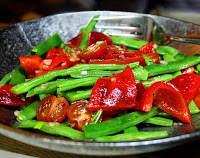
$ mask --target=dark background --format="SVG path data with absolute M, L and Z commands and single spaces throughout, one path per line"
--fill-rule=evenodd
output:
M 125 11 L 137 12 L 142 13 L 149 13 L 153 14 L 162 15 L 161 10 L 165 10 L 174 12 L 178 12 L 193 13 L 198 14 L 200 20 L 200 0 L 0 0 L 0 27 L 2 27 L 15 23 L 28 20 L 37 18 L 54 14 L 68 12 L 78 11 L 99 10 Z

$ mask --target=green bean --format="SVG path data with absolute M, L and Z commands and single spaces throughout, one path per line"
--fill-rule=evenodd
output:
M 161 138 L 168 137 L 168 132 L 166 131 L 154 131 L 150 132 L 142 132 L 126 133 L 118 134 L 110 136 L 104 136 L 96 138 L 95 140 L 101 142 L 114 142 L 127 141 L 144 140 L 149 139 L 153 139 L 157 138 L 155 139 Z
M 169 127 L 173 125 L 173 120 L 165 118 L 159 117 L 153 117 L 149 118 L 142 123 L 148 123 L 156 125 L 165 126 L 169 126 Z
M 93 31 L 93 30 L 95 26 L 98 21 L 94 20 L 95 19 L 99 17 L 101 15 L 97 15 L 95 16 L 94 16 L 87 26 L 81 30 L 83 32 L 83 36 L 81 42 L 79 46 L 80 49 L 84 51 L 87 47 L 88 39 L 89 32 Z
M 64 96 L 67 100 L 72 102 L 75 101 L 79 100 L 84 99 L 90 98 L 92 90 L 92 88 L 88 89 L 80 91 L 69 91 L 65 92 Z
M 133 126 L 131 127 L 130 127 L 124 130 L 124 133 L 130 133 L 139 132 L 138 128 L 136 127 L 138 126 Z
M 168 81 L 174 78 L 175 77 L 171 74 L 165 74 L 158 76 L 154 77 L 151 79 L 145 80 L 147 81 L 142 81 L 142 82 L 145 87 L 149 87 L 150 86 L 154 83 L 160 81 Z
M 50 95 L 51 94 L 39 94 L 39 96 L 40 100 L 41 100 Z
M 38 101 L 36 101 L 29 105 L 22 111 L 21 111 L 17 117 L 18 119 L 22 121 L 23 120 L 30 120 L 36 117 L 36 110 L 38 105 L 40 101 L 36 100 Z
M 176 61 L 184 59 L 186 57 L 185 54 L 178 54 L 174 56 L 174 57 Z
M 68 79 L 57 79 L 59 80 L 43 83 L 45 84 L 41 84 L 41 85 L 34 88 L 29 91 L 28 92 L 26 96 L 27 97 L 31 97 L 38 94 L 55 94 L 57 90 L 57 84 L 64 81 L 65 80 L 70 80 Z
M 128 47 L 136 49 L 140 49 L 140 48 L 148 43 L 147 41 L 139 40 L 135 40 L 123 37 L 117 37 L 113 36 L 111 37 L 112 39 L 114 44 L 121 45 L 122 44 L 127 46 Z
M 5 84 L 9 83 L 13 76 L 15 72 L 16 71 L 13 71 L 7 74 L 1 79 L 0 83 L 0 87 L 4 86 Z
M 106 77 L 111 76 L 111 75 L 122 72 L 124 70 L 115 71 L 111 71 L 95 70 L 92 70 L 88 71 L 77 71 L 70 74 L 71 77 L 76 78 L 91 77 L 103 77 L 101 76 Z M 148 77 L 148 73 L 145 68 L 144 70 L 142 66 L 138 66 L 132 69 L 134 74 L 135 79 L 138 80 L 146 80 Z
M 81 132 L 70 127 L 66 126 L 56 123 L 51 122 L 51 123 L 42 122 L 34 120 L 25 120 L 21 122 L 20 125 L 16 126 L 19 128 L 23 128 L 38 129 L 44 132 L 49 134 L 56 135 L 73 139 L 74 140 L 86 140 L 86 139 L 83 132 Z
M 178 50 L 174 48 L 167 46 L 158 46 L 156 49 L 158 54 L 160 55 L 164 55 L 168 54 L 174 56 L 178 54 Z
M 75 79 L 68 81 L 63 81 L 57 84 L 58 88 L 57 90 L 58 92 L 65 91 L 79 87 L 89 86 L 93 86 L 96 82 L 98 79 L 98 77 L 87 77 L 89 78 Z
M 49 49 L 60 46 L 63 42 L 59 35 L 56 33 L 54 35 L 50 37 L 46 40 L 40 44 L 31 51 L 30 55 L 34 55 L 33 54 L 41 56 L 45 54 Z
M 52 71 L 44 75 L 36 77 L 26 82 L 24 82 L 13 87 L 10 89 L 16 94 L 21 94 L 27 92 L 34 87 L 35 87 L 44 83 L 52 80 L 57 77 L 63 77 L 68 75 L 73 72 L 77 71 L 90 70 L 116 70 L 123 69 L 128 65 L 131 67 L 140 64 L 138 62 L 134 63 L 121 65 L 111 64 L 81 64 L 73 67 L 67 68 L 69 69 L 65 69 L 54 71 Z
M 83 130 L 87 138 L 96 138 L 102 136 L 104 136 L 116 133 L 123 130 L 127 128 L 135 125 L 140 123 L 149 118 L 155 115 L 159 112 L 159 109 L 155 107 L 154 106 L 150 112 L 142 112 L 138 111 L 123 115 L 109 120 L 104 121 L 100 123 L 84 126 L 83 125 Z
M 177 60 L 172 56 L 174 55 L 167 54 L 163 56 L 163 59 L 168 62 L 175 61 Z
M 200 54 L 197 54 L 197 55 L 186 57 L 185 59 L 177 61 L 173 61 L 165 65 L 157 64 L 150 65 L 145 67 L 145 68 L 148 72 L 148 77 L 166 73 L 170 73 L 184 69 L 197 64 L 200 63 Z
M 26 78 L 26 77 L 23 67 L 20 65 L 16 71 L 14 73 L 9 83 L 10 84 L 15 84 L 16 85 L 24 82 Z

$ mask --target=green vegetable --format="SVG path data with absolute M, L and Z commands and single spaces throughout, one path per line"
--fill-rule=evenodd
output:
M 52 48 L 60 46 L 63 42 L 59 35 L 56 33 L 54 35 L 50 37 L 46 40 L 33 49 L 32 50 L 30 54 L 31 55 L 35 54 L 36 55 L 43 56 L 46 52 Z
M 69 81 L 67 80 L 68 81 L 63 81 L 57 84 L 58 88 L 57 90 L 58 92 L 70 90 L 78 87 L 91 86 L 93 86 L 96 82 L 98 79 L 98 77 L 87 77 L 89 78 L 74 79 Z
M 157 64 L 150 65 L 145 67 L 145 68 L 148 72 L 148 77 L 166 73 L 170 73 L 184 69 L 197 64 L 200 63 L 200 54 L 197 54 L 197 55 L 186 57 L 185 59 L 177 61 L 173 61 L 165 65 Z
M 167 54 L 163 56 L 163 59 L 168 62 L 175 61 L 177 60 L 172 56 L 174 55 Z
M 10 84 L 15 84 L 16 85 L 24 82 L 26 78 L 26 77 L 23 67 L 20 65 L 16 71 L 14 71 L 14 73 L 9 83 Z
M 130 133 L 139 132 L 138 128 L 136 127 L 138 126 L 133 126 L 131 127 L 130 127 L 124 130 L 124 133 Z
M 101 142 L 112 142 L 129 141 L 142 140 L 160 138 L 168 137 L 168 135 L 167 131 L 154 131 L 150 132 L 140 132 L 128 133 L 118 134 L 111 136 L 104 136 L 96 138 L 95 140 Z
M 36 100 L 38 101 L 36 101 L 29 105 L 22 111 L 21 111 L 17 117 L 18 119 L 22 121 L 23 120 L 30 120 L 36 117 L 36 110 L 38 105 L 40 101 Z
M 40 100 L 41 100 L 50 95 L 51 94 L 39 94 L 39 96 Z
M 94 20 L 100 16 L 101 15 L 97 15 L 95 16 L 94 16 L 87 26 L 84 28 L 82 28 L 81 32 L 83 32 L 83 36 L 81 42 L 79 46 L 80 49 L 84 51 L 87 47 L 88 38 L 89 32 L 93 31 L 93 30 L 95 26 L 98 21 Z
M 38 129 L 44 132 L 49 134 L 61 136 L 73 139 L 74 140 L 86 140 L 86 139 L 83 132 L 81 132 L 70 127 L 66 126 L 56 123 L 51 122 L 51 123 L 42 122 L 34 120 L 25 120 L 21 122 L 20 125 L 17 126 L 17 128 L 23 128 Z
M 13 71 L 9 73 L 4 76 L 0 82 L 0 87 L 4 86 L 5 84 L 9 83 L 15 73 L 15 71 Z
M 95 138 L 112 134 L 119 132 L 127 128 L 135 125 L 140 123 L 149 118 L 155 115 L 159 112 L 158 108 L 155 107 L 154 106 L 150 112 L 142 112 L 138 111 L 123 115 L 109 120 L 104 121 L 100 123 L 84 126 L 83 125 L 83 130 L 87 138 Z
M 84 99 L 90 98 L 92 92 L 92 88 L 88 89 L 80 91 L 68 91 L 64 93 L 64 96 L 67 100 L 72 102 L 75 101 L 79 100 Z
M 159 117 L 153 117 L 149 118 L 142 123 L 147 123 L 163 126 L 169 126 L 169 127 L 173 125 L 173 120 L 165 118 Z
M 116 70 L 123 69 L 128 65 L 131 67 L 140 64 L 137 62 L 135 63 L 121 65 L 111 64 L 81 64 L 73 67 L 67 68 L 69 69 L 65 69 L 54 71 L 52 71 L 44 75 L 36 77 L 26 82 L 24 82 L 13 87 L 10 89 L 16 94 L 21 94 L 27 92 L 31 89 L 46 82 L 50 81 L 57 77 L 63 77 L 69 75 L 69 74 L 77 71 L 90 70 Z
M 174 56 L 175 60 L 178 61 L 176 60 L 181 60 L 185 58 L 186 57 L 185 54 L 178 54 Z
M 178 50 L 174 48 L 167 46 L 158 46 L 156 49 L 158 54 L 160 55 L 164 55 L 168 54 L 174 56 L 178 54 Z

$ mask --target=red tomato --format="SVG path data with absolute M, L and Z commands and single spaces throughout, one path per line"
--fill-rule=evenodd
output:
M 167 82 L 161 81 L 160 81 L 153 84 L 146 90 L 142 96 L 141 105 L 141 110 L 144 111 L 150 111 L 152 107 L 152 105 L 156 106 L 162 110 L 184 122 L 189 123 L 191 123 L 191 118 L 190 113 L 187 102 L 186 101 L 182 93 L 176 88 L 175 88 L 173 84 Z
M 138 53 L 145 54 L 146 55 L 154 61 L 154 63 L 159 64 L 159 55 L 156 50 L 157 49 L 153 47 L 154 43 L 153 42 L 149 42 L 149 43 L 145 45 L 137 51 L 140 52 Z
M 108 36 L 100 32 L 92 31 L 91 31 L 88 36 L 88 46 L 89 46 L 96 43 L 96 42 L 101 41 L 106 41 L 108 46 L 113 46 L 113 42 L 111 38 L 111 37 Z
M 85 100 L 81 100 L 77 101 L 73 103 L 69 106 L 69 108 L 67 112 L 67 116 L 70 121 L 70 126 L 82 131 L 82 127 L 85 125 L 88 125 L 90 123 L 92 116 L 91 112 L 87 109 L 85 107 L 87 101 Z
M 29 78 L 34 78 L 35 76 L 35 71 L 39 69 L 40 64 L 43 60 L 40 56 L 36 55 L 32 55 L 34 56 L 20 56 L 20 62 L 22 66 L 26 73 L 28 79 Z
M 107 42 L 105 41 L 97 41 L 99 42 L 95 42 L 97 43 L 95 44 L 90 45 L 87 49 L 80 54 L 83 59 L 87 61 L 89 61 L 91 59 L 98 59 L 104 55 L 106 54 L 107 44 Z
M 106 54 L 103 58 L 104 59 L 115 59 L 115 58 L 119 59 L 119 63 L 121 60 L 122 59 L 123 59 L 127 61 L 128 63 L 128 61 L 135 62 L 139 62 L 141 66 L 145 66 L 145 60 L 142 55 L 137 53 L 137 52 L 134 51 L 130 52 L 126 50 L 118 50 L 118 51 L 111 53 Z
M 198 94 L 194 99 L 194 101 L 197 107 L 200 109 L 200 90 Z
M 77 47 L 71 44 L 67 43 L 68 44 L 64 44 L 67 46 L 71 48 L 72 48 L 73 51 L 68 52 L 67 50 L 60 47 L 58 49 L 59 52 L 64 54 L 69 60 L 70 62 L 70 66 L 72 66 L 76 64 L 81 62 L 81 57 L 80 55 L 82 51 Z
M 181 91 L 187 102 L 190 103 L 190 101 L 194 99 L 195 95 L 196 97 L 199 91 L 200 85 L 200 76 L 196 74 L 182 74 L 184 75 L 180 75 L 175 78 L 171 80 L 170 79 L 170 83 L 171 83 L 177 88 Z
M 71 44 L 77 47 L 79 47 L 80 44 L 83 36 L 83 32 L 82 32 L 80 33 L 79 34 L 79 35 L 75 37 L 71 40 L 67 43 L 70 44 Z
M 56 122 L 60 123 L 63 122 L 67 115 L 67 110 L 69 106 L 68 102 L 67 101 L 64 97 L 57 98 L 56 96 L 52 95 L 45 97 L 39 104 L 37 108 L 37 119 L 38 121 L 51 122 Z
M 193 74 L 195 69 L 194 66 L 190 66 L 192 67 L 189 67 L 181 71 L 183 75 L 184 74 Z
M 123 72 L 116 74 L 106 78 L 103 77 L 98 79 L 96 83 L 93 88 L 89 102 L 87 106 L 87 108 L 91 111 L 97 111 L 101 109 L 104 111 L 120 110 L 131 109 L 136 103 L 136 96 L 137 92 L 135 80 L 132 70 L 128 65 Z
M 10 89 L 14 86 L 16 85 L 10 84 L 5 84 L 4 86 L 0 87 L 0 104 L 2 105 L 17 106 L 24 105 L 32 103 L 32 99 L 30 98 L 31 99 L 26 99 L 26 100 L 20 97 L 20 95 L 17 95 L 13 93 Z

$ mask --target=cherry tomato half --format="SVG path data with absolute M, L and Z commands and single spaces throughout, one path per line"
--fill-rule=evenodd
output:
M 82 127 L 85 125 L 88 125 L 90 123 L 92 116 L 91 112 L 87 109 L 85 108 L 86 102 L 86 100 L 81 100 L 77 101 L 73 103 L 69 106 L 69 108 L 67 112 L 67 116 L 70 121 L 70 126 L 82 131 Z
M 97 42 L 95 43 L 97 44 L 93 44 L 88 47 L 85 51 L 80 54 L 83 59 L 87 61 L 89 61 L 91 59 L 97 59 L 101 57 L 106 54 L 107 50 L 106 52 L 107 48 L 107 42 L 105 41 L 99 41 Z
M 57 98 L 56 96 L 52 95 L 45 97 L 39 104 L 37 108 L 37 119 L 38 121 L 51 122 L 56 122 L 61 123 L 66 118 L 67 114 L 67 110 L 69 106 L 68 102 L 67 101 L 64 97 Z

